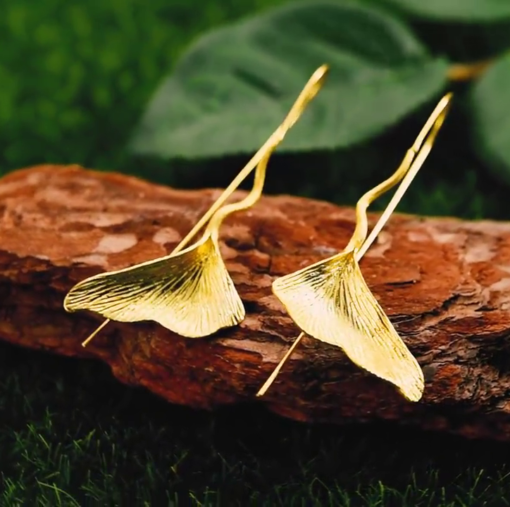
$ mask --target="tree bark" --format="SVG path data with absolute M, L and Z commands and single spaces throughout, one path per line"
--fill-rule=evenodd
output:
M 248 313 L 241 325 L 202 339 L 184 339 L 154 323 L 110 323 L 85 350 L 80 343 L 103 319 L 87 312 L 66 313 L 61 304 L 66 293 L 75 283 L 93 274 L 125 267 L 169 253 L 218 196 L 219 190 L 183 191 L 159 186 L 123 175 L 85 170 L 77 166 L 44 165 L 15 172 L 0 179 L 0 338 L 15 344 L 71 356 L 94 357 L 109 364 L 115 376 L 123 383 L 142 386 L 173 403 L 208 409 L 243 402 L 259 403 L 284 416 L 303 421 L 337 423 L 386 420 L 473 437 L 510 440 L 510 310 L 510 223 L 479 222 L 395 215 L 360 264 L 366 281 L 424 370 L 426 381 L 424 397 L 418 404 L 405 401 L 392 386 L 355 367 L 337 348 L 306 337 L 264 398 L 253 397 L 299 332 L 271 291 L 272 280 L 342 250 L 354 229 L 354 210 L 315 200 L 287 196 L 265 197 L 253 208 L 228 218 L 221 230 L 222 253 Z

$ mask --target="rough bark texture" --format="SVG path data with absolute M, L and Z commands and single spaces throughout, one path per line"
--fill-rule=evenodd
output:
M 0 338 L 12 343 L 72 356 L 95 357 L 109 364 L 115 376 L 126 384 L 141 385 L 173 403 L 203 408 L 250 401 L 267 405 L 273 411 L 296 420 L 341 423 L 382 419 L 470 436 L 510 440 L 510 346 L 507 338 L 510 328 L 510 224 L 394 216 L 360 264 L 367 282 L 423 368 L 427 382 L 423 400 L 416 404 L 406 402 L 392 386 L 354 367 L 337 348 L 306 337 L 265 398 L 254 400 L 254 395 L 298 332 L 271 290 L 271 280 L 343 249 L 354 228 L 354 212 L 328 203 L 287 196 L 265 197 L 252 209 L 229 218 L 221 229 L 223 255 L 248 312 L 243 324 L 205 339 L 184 339 L 153 323 L 111 324 L 84 350 L 79 344 L 103 319 L 86 312 L 67 314 L 61 306 L 65 294 L 76 282 L 96 273 L 124 267 L 169 253 L 219 194 L 218 190 L 178 191 L 117 174 L 88 171 L 76 166 L 44 166 L 13 172 L 0 180 Z

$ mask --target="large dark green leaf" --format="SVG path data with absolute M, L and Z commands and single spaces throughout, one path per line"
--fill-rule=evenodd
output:
M 474 23 L 504 21 L 510 19 L 510 1 L 506 0 L 383 0 L 383 3 L 393 6 L 404 12 L 417 17 L 448 21 L 454 21 Z M 379 2 L 381 0 L 371 0 Z
M 431 58 L 405 25 L 382 11 L 354 3 L 315 0 L 306 2 L 296 2 L 245 21 L 210 33 L 199 40 L 184 56 L 156 93 L 136 132 L 131 148 L 134 152 L 169 157 L 197 158 L 251 152 L 257 149 L 278 125 L 313 71 L 324 62 L 330 64 L 331 72 L 326 85 L 282 145 L 282 149 L 293 151 L 346 147 L 374 136 L 438 94 L 445 85 L 447 62 Z
M 495 172 L 498 177 L 510 183 L 510 54 L 506 54 L 498 59 L 471 89 L 468 102 L 473 126 L 473 135 L 479 154 L 488 167 Z

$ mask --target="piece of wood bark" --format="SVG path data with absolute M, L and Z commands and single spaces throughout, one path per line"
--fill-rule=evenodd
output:
M 354 211 L 319 201 L 287 196 L 265 197 L 253 208 L 228 218 L 221 230 L 222 253 L 248 312 L 243 324 L 203 339 L 184 339 L 154 323 L 111 323 L 85 350 L 79 344 L 103 319 L 89 312 L 66 313 L 61 306 L 65 294 L 76 282 L 97 273 L 121 268 L 169 253 L 219 194 L 219 190 L 179 191 L 118 174 L 89 171 L 76 166 L 45 165 L 14 172 L 0 179 L 0 338 L 15 344 L 72 356 L 95 357 L 109 364 L 115 376 L 126 384 L 142 386 L 173 403 L 208 409 L 224 405 L 250 401 L 263 404 L 276 413 L 301 421 L 338 423 L 386 420 L 475 437 L 510 440 L 510 349 L 507 337 L 510 330 L 510 224 L 395 215 L 360 264 L 368 284 L 423 368 L 426 379 L 425 395 L 420 403 L 406 402 L 393 387 L 353 366 L 337 348 L 306 337 L 264 399 L 253 397 L 299 331 L 270 290 L 273 279 L 342 250 L 354 229 Z

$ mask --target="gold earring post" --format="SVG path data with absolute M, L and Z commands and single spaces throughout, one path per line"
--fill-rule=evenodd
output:
M 450 107 L 452 94 L 448 93 L 439 102 L 420 132 L 413 145 L 407 152 L 399 167 L 392 176 L 362 196 L 356 207 L 356 227 L 352 237 L 344 252 L 353 251 L 357 262 L 361 259 L 373 242 L 388 220 L 413 180 L 429 154 Z M 368 222 L 366 211 L 371 202 L 397 184 L 401 179 L 402 181 L 380 218 L 367 238 Z M 301 332 L 264 384 L 257 393 L 257 397 L 263 396 L 272 384 L 283 366 L 290 357 L 306 333 Z
M 270 155 L 283 139 L 288 131 L 300 117 L 308 104 L 316 95 L 323 85 L 329 69 L 328 65 L 322 65 L 313 74 L 305 86 L 282 123 L 257 152 L 215 202 L 173 251 L 171 256 L 181 252 L 189 242 L 207 222 L 211 220 L 226 201 L 255 168 L 259 166 L 264 167 L 256 178 L 253 191 L 243 202 L 236 205 L 225 206 L 217 216 L 212 227 L 208 228 L 213 238 L 217 238 L 219 226 L 224 218 L 232 212 L 245 209 L 244 204 L 254 202 L 260 197 L 265 175 L 265 168 Z M 79 282 L 68 294 L 64 302 L 64 306 L 67 311 L 74 311 L 80 308 L 72 304 L 70 296 L 76 288 L 84 282 Z M 90 342 L 112 319 L 108 318 L 82 343 L 83 348 Z

